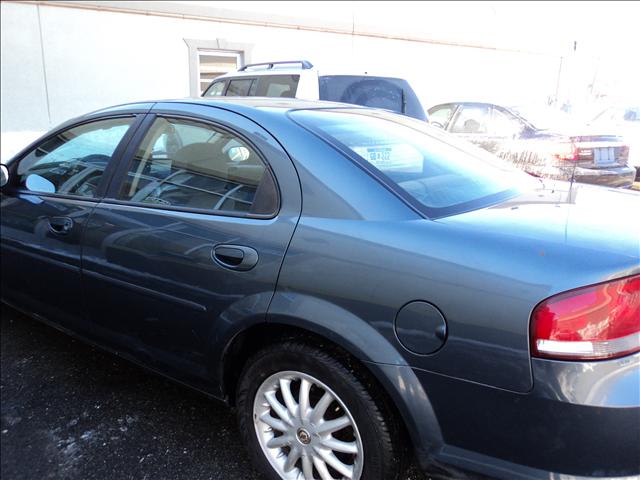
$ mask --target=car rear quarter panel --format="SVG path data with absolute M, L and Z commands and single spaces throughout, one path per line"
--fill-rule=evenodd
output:
M 276 295 L 303 295 L 336 305 L 354 317 L 366 322 L 399 352 L 403 362 L 413 367 L 464 380 L 521 393 L 530 392 L 533 386 L 529 345 L 529 321 L 532 310 L 542 300 L 558 292 L 633 273 L 639 258 L 611 248 L 592 231 L 584 243 L 567 241 L 565 228 L 575 229 L 566 208 L 556 208 L 564 199 L 533 198 L 546 203 L 535 219 L 543 223 L 526 225 L 527 211 L 522 205 L 511 205 L 487 215 L 487 221 L 450 218 L 434 221 L 420 218 L 397 198 L 330 147 L 299 136 L 306 142 L 294 141 L 287 145 L 300 176 L 303 195 L 303 212 L 282 267 Z M 418 355 L 403 348 L 394 332 L 394 321 L 400 308 L 410 301 L 426 301 L 438 307 L 447 320 L 448 332 L 446 344 L 434 354 Z M 548 236 L 531 233 L 544 229 L 544 209 L 564 218 L 554 223 Z M 369 349 L 364 360 L 389 363 L 382 349 Z M 330 321 L 351 323 L 348 317 Z
M 506 206 L 492 219 L 445 219 L 395 219 L 378 215 L 377 219 L 332 217 L 329 210 L 321 216 L 303 213 L 283 263 L 277 290 L 269 310 L 269 320 L 280 321 L 285 313 L 343 345 L 372 368 L 402 413 L 423 466 L 435 459 L 503 478 L 549 478 L 550 472 L 599 477 L 637 473 L 634 458 L 637 430 L 610 428 L 614 425 L 631 425 L 638 419 L 637 376 L 637 355 L 627 367 L 620 361 L 584 364 L 584 369 L 570 362 L 532 361 L 529 350 L 529 321 L 532 310 L 543 299 L 566 290 L 640 272 L 637 253 L 634 257 L 629 236 L 607 243 L 597 231 L 578 235 L 574 224 L 567 222 L 567 208 L 550 203 L 553 214 L 540 212 L 540 221 L 526 226 L 526 208 L 519 206 L 521 220 L 502 218 L 513 206 Z M 448 336 L 445 345 L 433 355 L 418 355 L 403 348 L 392 327 L 399 308 L 413 300 L 424 300 L 437 306 L 448 321 Z M 369 202 L 374 204 L 382 199 L 370 190 Z M 302 184 L 303 195 L 307 188 L 320 189 L 320 185 Z M 609 431 L 608 435 L 594 435 L 594 431 Z
M 447 227 L 428 220 L 373 222 L 302 217 L 281 270 L 278 291 L 284 294 L 298 292 L 336 304 L 367 322 L 401 353 L 403 360 L 411 366 L 455 377 L 519 392 L 527 392 L 532 386 L 528 341 L 528 323 L 531 310 L 550 290 L 549 284 L 522 279 L 518 269 L 508 270 L 509 257 L 521 254 L 523 249 L 514 247 L 511 252 L 505 252 L 505 244 L 485 242 L 481 246 L 479 238 L 467 237 Z M 394 333 L 394 320 L 399 309 L 407 303 L 416 300 L 426 301 L 437 306 L 447 319 L 448 337 L 445 346 L 434 354 L 420 355 L 404 350 Z M 367 351 L 371 361 L 389 363 L 382 350 Z
M 392 364 L 405 364 L 521 392 L 531 389 L 532 382 L 528 346 L 528 319 L 532 308 L 550 289 L 542 282 L 523 280 L 520 272 L 509 269 L 504 254 L 504 245 L 488 243 L 487 252 L 479 252 L 476 238 L 468 238 L 455 229 L 420 217 L 397 197 L 326 143 L 290 124 L 270 125 L 276 138 L 288 138 L 287 150 L 294 160 L 300 178 L 303 195 L 303 212 L 283 264 L 273 305 L 283 296 L 302 295 L 329 303 L 365 322 L 400 354 L 391 360 L 380 348 L 364 349 L 364 360 Z M 444 313 L 450 328 L 445 348 L 432 355 L 416 355 L 404 349 L 396 337 L 393 326 L 396 314 L 402 306 L 413 300 L 424 300 L 434 304 Z M 346 316 L 326 322 L 341 322 L 348 328 L 357 328 Z M 521 255 L 522 245 L 512 255 Z

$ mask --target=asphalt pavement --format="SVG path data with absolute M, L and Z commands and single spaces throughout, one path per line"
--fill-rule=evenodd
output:
M 121 479 L 150 480 L 258 480 L 263 478 L 250 467 L 248 457 L 240 441 L 233 410 L 196 392 L 146 371 L 109 353 L 93 348 L 1 304 L 0 389 L 0 477 L 4 480 L 58 479 L 63 480 Z M 441 473 L 422 474 L 412 467 L 405 480 L 449 479 L 454 477 Z

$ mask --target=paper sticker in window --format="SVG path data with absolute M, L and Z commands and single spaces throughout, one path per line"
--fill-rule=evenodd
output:
M 423 157 L 418 150 L 406 144 L 395 144 L 391 145 L 363 146 L 353 146 L 352 150 L 382 172 L 388 171 L 412 173 L 421 173 L 423 168 Z

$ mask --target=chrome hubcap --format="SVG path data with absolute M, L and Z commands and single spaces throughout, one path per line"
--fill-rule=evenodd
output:
M 363 463 L 363 451 L 361 437 L 351 414 L 342 401 L 329 387 L 313 377 L 299 372 L 287 371 L 277 373 L 265 380 L 258 390 L 254 402 L 254 424 L 258 440 L 267 459 L 283 480 L 356 480 L 361 478 Z

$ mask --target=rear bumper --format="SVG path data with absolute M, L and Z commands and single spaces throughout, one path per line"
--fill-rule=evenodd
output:
M 540 177 L 566 181 L 570 181 L 573 176 L 575 182 L 592 184 L 611 187 L 620 187 L 624 188 L 629 187 L 633 184 L 636 176 L 636 169 L 630 166 L 592 169 L 591 168 L 575 167 L 575 172 L 572 167 L 545 167 L 538 169 L 534 167 L 527 168 L 528 172 Z
M 596 478 L 637 478 L 640 473 L 640 353 L 621 359 L 587 363 L 532 360 L 535 387 L 529 394 L 520 394 L 455 379 L 419 370 L 415 371 L 431 402 L 442 433 L 444 446 L 432 455 L 437 462 L 505 479 Z

